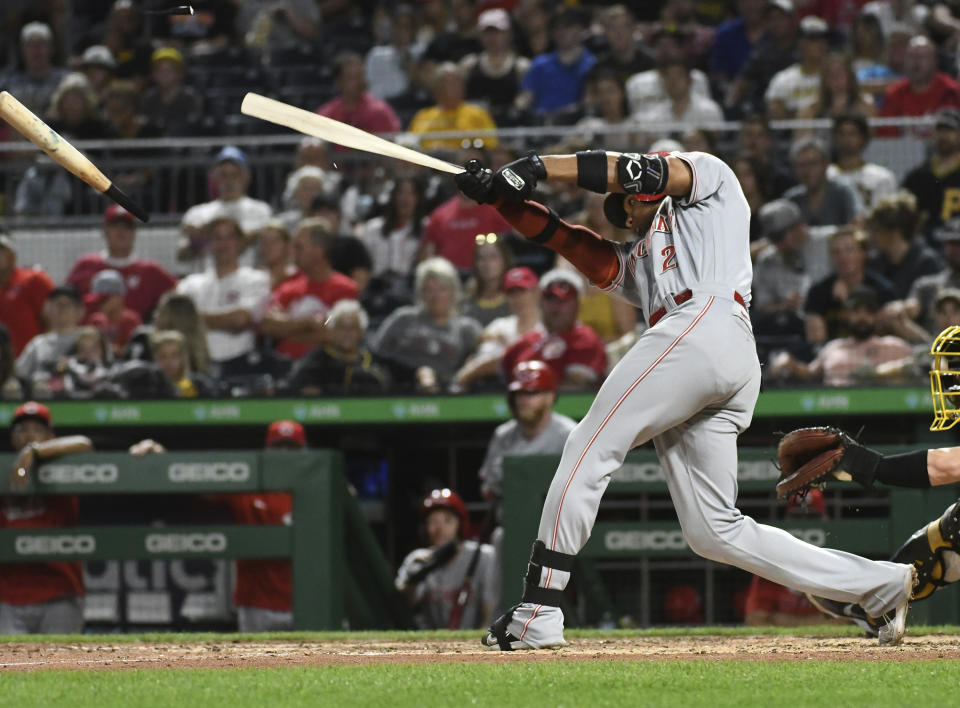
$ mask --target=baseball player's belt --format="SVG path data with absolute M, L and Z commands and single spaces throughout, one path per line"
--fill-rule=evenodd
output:
M 690 300 L 693 296 L 693 291 L 689 288 L 675 295 L 672 296 L 675 303 L 678 306 Z M 654 326 L 661 318 L 667 314 L 667 310 L 665 306 L 653 312 L 649 319 L 649 327 Z M 734 291 L 733 298 L 736 302 L 745 308 L 747 307 L 743 298 L 738 292 Z

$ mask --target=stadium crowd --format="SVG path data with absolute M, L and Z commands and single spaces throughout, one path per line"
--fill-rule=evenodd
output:
M 645 325 L 637 313 L 582 280 L 573 268 L 515 234 L 496 212 L 455 193 L 453 181 L 397 161 L 360 159 L 339 147 L 306 137 L 289 157 L 289 173 L 280 193 L 266 193 L 256 178 L 257 146 L 241 150 L 228 137 L 271 132 L 271 127 L 236 114 L 242 94 L 254 89 L 369 131 L 403 135 L 425 149 L 461 164 L 474 157 L 495 169 L 529 146 L 546 153 L 601 147 L 618 150 L 704 150 L 718 153 L 734 167 L 754 216 L 751 236 L 755 267 L 751 315 L 770 383 L 817 380 L 828 387 L 916 379 L 924 372 L 930 336 L 960 318 L 960 85 L 956 82 L 960 10 L 936 0 L 679 0 L 619 4 L 538 0 L 420 0 L 413 5 L 330 0 L 200 1 L 195 15 L 147 14 L 143 3 L 15 3 L 7 9 L 0 41 L 0 88 L 7 89 L 69 139 L 86 140 L 206 136 L 215 147 L 199 194 L 163 183 L 153 162 L 164 151 L 153 146 L 129 152 L 115 181 L 155 212 L 181 218 L 176 263 L 163 266 L 137 257 L 137 220 L 118 205 L 103 210 L 103 251 L 82 256 L 60 284 L 39 267 L 17 263 L 18 217 L 76 215 L 79 182 L 39 158 L 2 184 L 7 228 L 0 237 L 0 390 L 6 399 L 357 395 L 501 390 L 508 375 L 521 361 L 543 360 L 554 370 L 560 390 L 594 390 Z M 631 237 L 603 219 L 602 199 L 573 189 L 550 197 L 562 217 L 616 241 Z M 910 134 L 926 146 L 902 178 L 864 157 L 871 142 Z M 496 138 L 490 130 L 515 127 L 572 126 L 562 140 Z M 873 126 L 872 118 L 925 117 L 926 123 Z M 781 118 L 805 120 L 787 131 L 770 125 Z M 469 137 L 415 137 L 449 130 Z M 0 126 L 0 141 L 17 138 Z

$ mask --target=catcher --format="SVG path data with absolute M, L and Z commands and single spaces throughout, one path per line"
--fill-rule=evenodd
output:
M 926 488 L 960 482 L 960 447 L 937 448 L 893 455 L 884 455 L 862 445 L 842 430 L 831 427 L 811 427 L 791 431 L 781 441 L 777 450 L 782 472 L 776 489 L 780 498 L 801 495 L 832 480 L 856 482 L 869 489 L 877 481 L 892 486 L 914 488 Z M 941 517 L 932 521 L 912 535 L 890 560 L 898 563 L 913 564 L 918 570 L 918 583 L 913 594 L 913 600 L 925 599 L 938 589 L 960 579 L 960 500 L 947 508 Z M 930 372 L 932 400 L 935 414 L 930 430 L 948 430 L 960 422 L 960 326 L 950 326 L 940 333 L 931 346 L 932 364 Z M 875 637 L 878 629 L 859 605 L 847 604 L 808 594 L 810 602 L 827 615 L 852 620 Z

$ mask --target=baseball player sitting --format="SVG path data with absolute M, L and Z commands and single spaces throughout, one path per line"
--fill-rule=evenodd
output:
M 750 209 L 733 171 L 718 158 L 702 152 L 641 154 L 590 150 L 571 155 L 528 155 L 493 172 L 471 163 L 456 179 L 460 190 L 476 201 L 493 205 L 522 235 L 563 255 L 593 283 L 642 309 L 648 328 L 608 375 L 586 415 L 569 436 L 548 493 L 524 582 L 522 601 L 492 624 L 482 643 L 504 650 L 563 646 L 561 599 L 577 554 L 589 538 L 603 492 L 630 449 L 653 440 L 687 544 L 702 557 L 736 566 L 786 586 L 839 601 L 858 602 L 877 620 L 881 644 L 897 644 L 902 640 L 915 574 L 913 566 L 872 560 L 807 544 L 784 531 L 757 523 L 736 509 L 737 436 L 749 426 L 759 391 L 760 368 L 748 310 L 752 273 L 749 251 Z M 568 182 L 597 193 L 609 193 L 604 206 L 608 220 L 635 233 L 633 239 L 621 244 L 606 241 L 588 229 L 566 223 L 554 211 L 530 199 L 540 179 Z

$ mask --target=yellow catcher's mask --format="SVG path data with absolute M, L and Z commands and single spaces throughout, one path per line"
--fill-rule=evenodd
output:
M 934 419 L 930 427 L 931 430 L 947 430 L 960 422 L 960 368 L 960 326 L 954 325 L 943 330 L 935 339 L 931 347 L 933 361 L 930 373 L 932 400 L 934 409 Z

